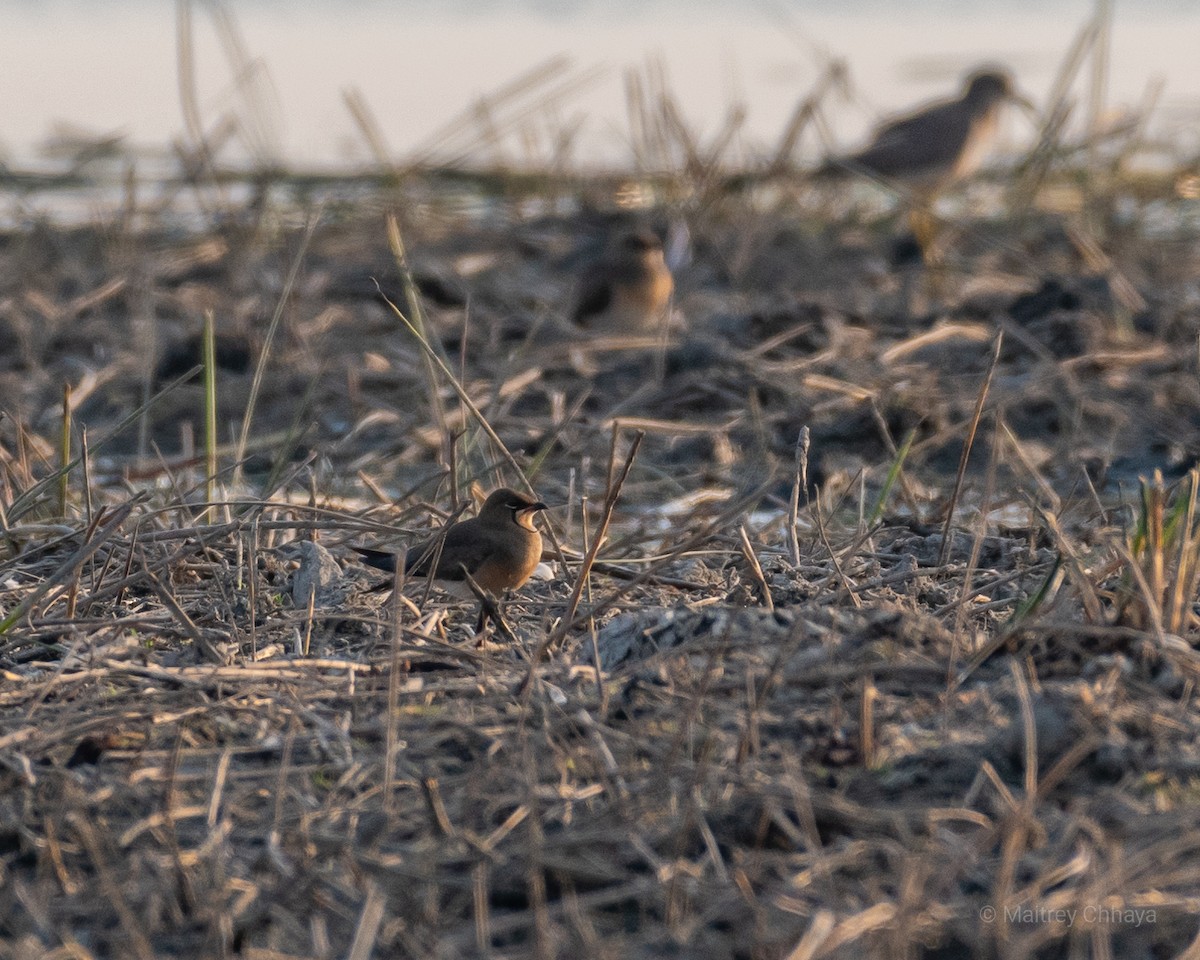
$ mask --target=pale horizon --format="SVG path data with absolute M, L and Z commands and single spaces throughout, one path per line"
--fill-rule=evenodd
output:
M 628 158 L 623 73 L 659 57 L 685 118 L 706 137 L 714 136 L 735 102 L 748 108 L 742 139 L 747 152 L 771 148 L 799 99 L 811 89 L 830 55 L 845 60 L 857 99 L 837 102 L 828 113 L 837 146 L 852 147 L 878 118 L 929 97 L 955 93 L 962 73 L 981 62 L 1004 64 L 1035 102 L 1044 99 L 1069 45 L 1092 10 L 1092 3 L 1062 1 L 1048 11 L 1023 4 L 999 10 L 983 4 L 949 19 L 943 3 L 909 0 L 904 17 L 880 16 L 878 4 L 848 14 L 832 2 L 752 7 L 742 14 L 725 2 L 710 2 L 685 19 L 674 0 L 598 12 L 584 1 L 576 15 L 546 15 L 536 3 L 513 1 L 472 15 L 414 0 L 407 5 L 361 0 L 340 5 L 291 4 L 286 14 L 271 0 L 229 5 L 249 56 L 260 61 L 270 79 L 264 152 L 292 167 L 336 167 L 370 162 L 368 150 L 343 101 L 343 90 L 360 90 L 396 160 L 420 146 L 453 115 L 535 65 L 559 54 L 570 59 L 573 77 L 594 70 L 597 78 L 529 128 L 546 139 L 555 126 L 582 122 L 576 156 L 603 164 Z M 36 161 L 38 147 L 60 122 L 97 134 L 121 133 L 139 147 L 163 147 L 183 129 L 178 90 L 175 5 L 134 2 L 96 7 L 60 0 L 44 5 L 9 4 L 0 47 L 0 74 L 6 90 L 28 91 L 10 99 L 0 140 L 3 156 L 16 165 Z M 1114 111 L 1139 108 L 1152 81 L 1165 86 L 1153 119 L 1154 131 L 1187 149 L 1195 148 L 1200 117 L 1200 70 L 1194 54 L 1200 11 L 1161 0 L 1149 8 L 1115 7 L 1107 104 Z M 231 72 L 217 44 L 211 16 L 199 7 L 193 11 L 202 113 L 210 125 L 230 103 Z M 1009 144 L 1031 136 L 1029 121 L 1015 116 L 1005 124 Z

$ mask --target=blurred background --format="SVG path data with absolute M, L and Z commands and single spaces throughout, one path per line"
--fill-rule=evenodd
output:
M 1088 86 L 1090 121 L 1116 124 L 1131 116 L 1146 117 L 1146 136 L 1177 159 L 1200 153 L 1200 5 L 1192 0 L 1147 0 L 1099 6 L 1091 0 L 865 0 L 687 0 L 498 0 L 486 3 L 431 0 L 231 0 L 227 2 L 8 0 L 0 5 L 0 86 L 6 93 L 0 136 L 0 159 L 10 168 L 45 168 L 83 141 L 116 143 L 151 156 L 187 131 L 210 136 L 225 118 L 236 117 L 238 127 L 221 159 L 295 168 L 345 170 L 372 163 L 381 150 L 396 160 L 413 157 L 485 164 L 567 162 L 582 168 L 626 165 L 631 157 L 631 77 L 648 90 L 665 89 L 700 142 L 732 132 L 727 161 L 751 163 L 773 151 L 795 110 L 835 64 L 844 67 L 822 101 L 822 121 L 797 144 L 795 160 L 856 146 L 879 117 L 926 98 L 956 94 L 964 72 L 984 61 L 1009 66 L 1024 92 L 1042 106 L 1083 28 L 1100 13 L 1109 25 L 1097 45 L 1102 73 L 1085 66 L 1071 82 Z M 1035 133 L 1034 120 L 1013 115 L 1004 132 L 1010 142 L 1027 142 Z M 495 136 L 480 138 L 477 131 L 490 125 Z

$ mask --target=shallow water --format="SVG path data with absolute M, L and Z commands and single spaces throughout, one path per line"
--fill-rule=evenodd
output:
M 489 4 L 363 1 L 334 4 L 253 0 L 228 4 L 257 80 L 235 93 L 232 68 L 207 5 L 192 9 L 200 108 L 206 128 L 232 110 L 249 131 L 229 154 L 296 165 L 343 167 L 370 161 L 371 155 L 342 98 L 345 89 L 358 89 L 373 113 L 390 155 L 400 159 L 431 146 L 447 120 L 531 67 L 561 54 L 571 61 L 563 81 L 595 71 L 596 76 L 550 106 L 538 107 L 493 147 L 474 145 L 472 160 L 545 160 L 559 132 L 580 123 L 572 160 L 588 164 L 622 163 L 630 154 L 624 87 L 625 72 L 659 59 L 688 124 L 705 138 L 715 136 L 732 105 L 745 104 L 748 114 L 735 158 L 768 154 L 800 98 L 809 91 L 831 57 L 845 59 L 853 96 L 833 102 L 828 113 L 833 148 L 853 147 L 879 116 L 922 99 L 955 91 L 962 73 L 982 61 L 1007 63 L 1036 102 L 1044 99 L 1066 50 L 1093 8 L 1086 0 L 961 4 L 925 0 L 847 5 L 825 0 L 745 5 L 734 0 L 554 3 L 525 0 Z M 118 131 L 134 143 L 158 150 L 181 133 L 175 5 L 144 0 L 95 4 L 71 0 L 35 4 L 4 2 L 0 35 L 0 85 L 25 96 L 8 96 L 1 139 L 10 164 L 44 163 L 37 152 L 58 121 L 98 133 Z M 1108 103 L 1137 107 L 1154 78 L 1166 84 L 1153 128 L 1179 152 L 1200 149 L 1200 71 L 1193 51 L 1200 32 L 1200 5 L 1180 0 L 1117 4 L 1113 20 Z M 1011 145 L 1031 136 L 1031 121 L 1014 115 L 1004 131 Z M 827 147 L 811 134 L 801 145 L 804 155 L 818 157 Z

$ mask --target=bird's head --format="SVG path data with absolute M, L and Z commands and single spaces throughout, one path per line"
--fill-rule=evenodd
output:
M 1010 75 L 1005 70 L 992 68 L 979 70 L 971 74 L 966 80 L 964 98 L 974 111 L 983 112 L 1004 101 L 1013 101 L 1032 111 L 1032 105 L 1028 99 L 1017 93 Z
M 548 509 L 546 504 L 531 497 L 508 488 L 500 488 L 489 495 L 480 510 L 479 517 L 481 521 L 490 524 L 504 525 L 511 522 L 530 530 L 534 529 L 533 518 L 536 513 Z
M 663 247 L 661 239 L 653 231 L 646 229 L 627 231 L 618 237 L 615 244 L 616 251 L 622 256 L 634 259 L 644 259 L 663 258 Z
M 1012 81 L 1008 74 L 1002 71 L 989 69 L 977 71 L 971 74 L 966 81 L 965 96 L 970 103 L 988 104 L 1005 99 L 1012 95 L 1013 90 Z

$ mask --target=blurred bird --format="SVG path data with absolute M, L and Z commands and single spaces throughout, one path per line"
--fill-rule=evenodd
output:
M 1016 94 L 1008 74 L 998 70 L 980 70 L 968 76 L 962 95 L 956 99 L 936 102 L 882 125 L 866 148 L 842 161 L 852 170 L 866 172 L 885 179 L 901 182 L 917 193 L 934 193 L 977 170 L 997 132 L 1002 108 L 1007 101 L 1029 105 L 1029 101 Z
M 532 522 L 536 513 L 548 509 L 546 504 L 508 488 L 499 488 L 489 495 L 475 518 L 460 521 L 400 554 L 364 548 L 355 548 L 369 566 L 395 573 L 397 560 L 402 560 L 405 576 L 412 577 L 432 577 L 434 584 L 453 596 L 469 599 L 475 596 L 467 581 L 467 574 L 485 592 L 497 597 L 506 591 L 518 588 L 528 581 L 542 557 L 542 538 Z M 481 608 L 478 627 L 482 627 L 486 612 Z
M 656 234 L 648 230 L 634 230 L 619 234 L 601 259 L 592 265 L 583 278 L 573 317 L 576 323 L 594 333 L 618 336 L 651 336 L 660 332 L 666 320 L 674 287 L 673 278 L 664 258 L 663 244 Z
M 1033 110 L 1030 100 L 1016 93 L 1008 72 L 997 69 L 982 69 L 967 76 L 962 95 L 955 99 L 933 102 L 909 114 L 887 122 L 879 128 L 870 144 L 859 152 L 833 162 L 834 166 L 901 184 L 910 191 L 913 204 L 910 222 L 922 251 L 928 253 L 932 245 L 934 229 L 929 207 L 940 191 L 977 170 L 996 136 L 1004 104 L 1011 102 Z
M 177 378 L 202 365 L 204 361 L 203 336 L 198 332 L 172 344 L 166 348 L 160 357 L 154 371 L 154 384 L 156 388 Z M 214 338 L 214 358 L 218 371 L 239 375 L 247 373 L 251 368 L 256 350 L 248 337 L 235 334 L 217 333 Z M 202 374 L 198 372 L 192 380 L 199 380 Z

